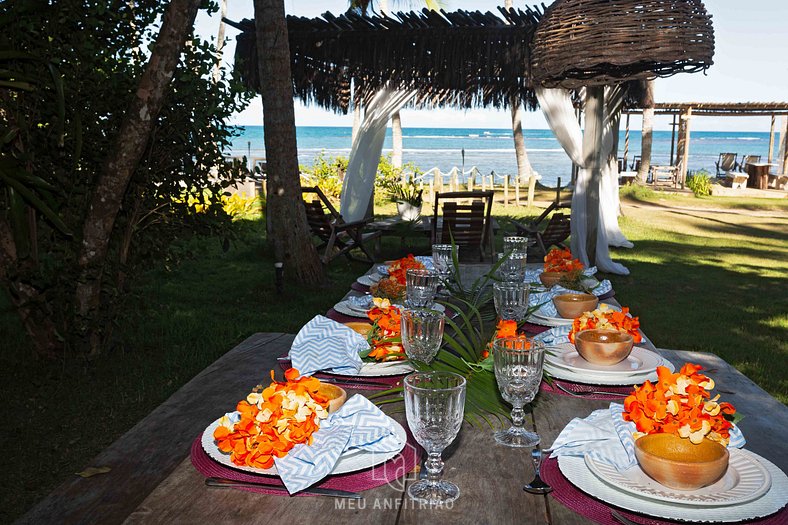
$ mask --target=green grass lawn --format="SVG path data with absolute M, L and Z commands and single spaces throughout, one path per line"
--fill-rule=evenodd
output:
M 126 298 L 109 350 L 91 363 L 70 357 L 53 363 L 34 360 L 16 317 L 4 297 L 0 294 L 0 332 L 3 336 L 0 363 L 4 372 L 3 435 L 5 446 L 2 463 L 0 523 L 17 518 L 64 479 L 85 468 L 95 456 L 201 370 L 252 333 L 268 331 L 294 333 L 315 314 L 326 312 L 368 266 L 340 258 L 331 263 L 328 284 L 317 289 L 288 283 L 282 297 L 274 291 L 273 261 L 266 247 L 262 226 L 256 221 L 237 222 L 238 239 L 226 253 L 215 238 L 198 238 L 179 244 L 180 264 L 170 269 L 163 262 L 133 279 L 131 295 Z M 649 335 L 660 347 L 712 351 L 722 356 L 783 402 L 788 402 L 788 278 L 788 211 L 780 202 L 767 209 L 787 212 L 765 216 L 679 210 L 673 198 L 689 199 L 689 207 L 726 208 L 718 200 L 655 194 L 637 200 L 638 208 L 627 206 L 621 226 L 636 245 L 633 250 L 615 250 L 614 256 L 633 271 L 629 277 L 611 276 L 619 302 L 631 306 Z M 398 239 L 387 239 L 381 258 L 391 258 L 408 252 L 425 253 L 430 249 L 425 238 L 413 238 L 401 247 Z M 505 229 L 505 218 L 537 214 L 542 210 L 496 206 L 494 212 Z M 393 204 L 377 205 L 377 213 L 394 213 Z M 549 191 L 538 200 L 551 200 Z M 661 205 L 660 199 L 670 200 L 670 206 Z

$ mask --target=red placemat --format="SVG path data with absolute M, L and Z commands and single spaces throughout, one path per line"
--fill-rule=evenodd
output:
M 370 287 L 362 284 L 356 281 L 351 284 L 351 289 L 361 292 L 365 293 L 370 291 Z
M 531 334 L 536 335 L 544 332 L 550 330 L 550 327 L 535 324 L 526 322 L 519 326 L 528 333 Z
M 555 386 L 558 384 L 574 393 L 591 392 L 612 392 L 622 394 L 630 394 L 633 390 L 632 386 L 590 385 L 577 383 L 553 378 L 552 385 L 544 381 L 540 385 L 540 391 L 572 397 L 577 397 L 563 391 Z M 613 394 L 609 395 L 601 394 L 581 394 L 583 399 L 604 400 L 617 400 L 623 402 L 625 397 Z
M 369 320 L 364 318 L 350 316 L 337 312 L 334 308 L 330 308 L 326 314 L 327 318 L 334 320 L 340 323 L 355 322 L 369 322 Z
M 421 451 L 407 428 L 407 441 L 402 451 L 395 457 L 379 465 L 355 472 L 330 476 L 313 486 L 354 492 L 358 492 L 381 486 L 403 477 L 412 471 L 417 464 Z M 246 482 L 262 481 L 284 486 L 279 477 L 249 473 L 231 468 L 214 461 L 202 448 L 200 436 L 194 440 L 191 449 L 191 461 L 196 470 L 206 477 L 217 477 Z M 287 495 L 286 492 L 259 487 L 237 487 L 237 489 L 256 493 L 278 495 Z M 296 496 L 313 496 L 310 494 L 300 494 Z
M 551 494 L 555 499 L 570 509 L 583 516 L 603 525 L 621 525 L 611 517 L 611 509 L 615 509 L 623 515 L 642 525 L 669 525 L 681 523 L 679 522 L 640 515 L 605 503 L 587 494 L 576 487 L 562 474 L 559 468 L 557 458 L 545 458 L 541 466 L 540 473 L 543 480 L 554 488 Z M 784 507 L 781 511 L 768 517 L 745 521 L 749 524 L 766 525 L 785 525 L 788 521 L 788 509 Z

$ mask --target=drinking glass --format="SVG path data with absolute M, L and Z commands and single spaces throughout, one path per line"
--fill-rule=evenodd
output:
M 496 311 L 500 319 L 520 321 L 524 320 L 528 309 L 530 284 L 520 282 L 498 282 L 493 284 L 493 297 Z
M 527 262 L 527 254 L 524 252 L 513 252 L 508 254 L 504 253 L 498 254 L 498 259 L 503 261 L 498 269 L 499 277 L 503 280 L 509 282 L 524 282 Z
M 420 308 L 431 306 L 435 297 L 439 280 L 437 272 L 431 270 L 421 269 L 408 269 L 406 275 L 406 287 L 407 305 L 411 307 Z
M 412 360 L 428 363 L 432 360 L 438 351 L 442 342 L 445 318 L 442 312 L 424 309 L 405 309 L 401 315 L 401 341 L 407 356 Z
M 529 241 L 528 237 L 516 236 L 507 236 L 503 238 L 503 249 L 504 253 L 510 252 L 515 253 L 526 253 Z
M 542 378 L 544 355 L 544 343 L 520 338 L 512 337 L 496 339 L 493 344 L 494 368 L 497 382 L 502 398 L 513 406 L 511 414 L 512 426 L 507 430 L 498 431 L 493 435 L 497 443 L 512 447 L 529 447 L 536 446 L 540 441 L 539 436 L 535 433 L 527 431 L 524 426 L 525 413 L 523 409 L 524 405 L 531 402 L 537 393 Z
M 442 451 L 454 441 L 460 429 L 463 419 L 466 390 L 466 381 L 464 377 L 451 372 L 414 372 L 404 378 L 404 391 L 406 415 L 408 425 L 416 441 L 424 448 L 428 455 L 425 465 L 428 477 L 409 486 L 408 491 L 409 497 L 421 503 L 440 505 L 455 501 L 459 496 L 460 490 L 455 484 L 441 479 L 444 464 L 441 458 Z
M 448 244 L 432 244 L 432 258 L 435 269 L 443 278 L 447 277 L 451 272 L 452 263 L 452 245 Z

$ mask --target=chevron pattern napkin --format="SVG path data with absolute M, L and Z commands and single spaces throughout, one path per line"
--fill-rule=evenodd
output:
M 564 455 L 582 457 L 587 454 L 594 460 L 614 466 L 618 471 L 623 471 L 636 465 L 634 440 L 632 434 L 637 429 L 633 422 L 624 421 L 622 416 L 624 408 L 621 404 L 611 403 L 609 408 L 595 411 L 585 418 L 575 418 L 563 429 L 550 448 L 552 458 Z M 729 448 L 742 448 L 746 442 L 739 428 L 734 426 L 731 430 Z
M 529 296 L 529 306 L 542 305 L 537 312 L 540 315 L 547 317 L 560 317 L 552 300 L 556 296 L 564 294 L 579 294 L 584 292 L 564 288 L 557 285 L 546 292 L 540 293 L 531 293 Z M 612 290 L 612 285 L 610 281 L 606 279 L 589 292 L 598 297 L 602 296 L 608 293 Z
M 318 314 L 299 331 L 294 340 L 289 353 L 291 359 L 292 367 L 297 369 L 303 375 L 311 375 L 318 371 L 351 374 L 358 373 L 362 366 L 362 361 L 359 356 L 359 352 L 370 348 L 365 338 L 347 326 Z
M 362 395 L 354 395 L 336 412 L 330 415 L 328 419 L 321 422 L 320 428 L 314 435 L 314 440 L 311 446 L 297 444 L 284 458 L 274 458 L 279 475 L 289 492 L 293 494 L 310 486 L 324 478 L 332 471 L 343 452 L 351 450 L 359 450 L 382 453 L 400 451 L 405 444 L 394 431 L 393 420 Z

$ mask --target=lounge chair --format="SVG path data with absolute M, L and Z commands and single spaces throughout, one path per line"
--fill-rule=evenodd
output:
M 467 192 L 456 192 L 436 193 L 435 197 L 431 236 L 432 243 L 449 243 L 453 240 L 457 246 L 464 246 L 474 250 L 478 250 L 480 262 L 484 260 L 485 252 L 489 250 L 490 260 L 494 261 L 495 253 L 494 241 L 491 223 L 491 213 L 494 191 L 469 191 Z M 470 204 L 462 203 L 470 200 Z M 439 211 L 443 214 L 439 218 Z
M 639 171 L 642 163 L 640 155 L 636 155 L 633 157 L 633 161 L 630 167 L 630 171 L 635 171 L 635 172 Z
M 731 171 L 735 169 L 737 165 L 737 153 L 720 153 L 718 159 L 715 163 L 718 178 L 725 176 L 725 173 Z
M 553 211 L 571 208 L 571 201 L 561 201 L 561 179 L 558 178 L 556 197 L 540 216 L 528 223 L 523 223 L 515 220 L 511 220 L 519 235 L 527 237 L 532 240 L 538 251 L 529 250 L 529 260 L 542 260 L 548 249 L 554 245 L 564 247 L 564 243 L 571 233 L 570 226 L 570 217 L 556 212 L 548 221 L 543 231 L 541 225 Z
M 654 185 L 663 185 L 676 186 L 677 182 L 678 170 L 677 166 L 663 166 L 657 165 L 652 167 L 652 181 Z
M 744 155 L 741 162 L 737 164 L 736 170 L 740 172 L 746 172 L 747 165 L 751 163 L 757 163 L 761 161 L 761 155 Z
M 340 255 L 344 255 L 349 259 L 364 262 L 373 263 L 375 259 L 364 244 L 381 236 L 383 232 L 379 231 L 365 233 L 363 230 L 372 218 L 351 222 L 345 222 L 340 214 L 319 188 L 315 187 L 302 188 L 302 195 L 313 194 L 317 197 L 310 201 L 304 200 L 308 223 L 313 234 L 319 239 L 320 243 L 317 247 L 318 251 L 322 251 L 320 258 L 323 264 L 327 264 Z M 362 251 L 366 258 L 357 258 L 352 255 L 350 251 L 357 248 Z

